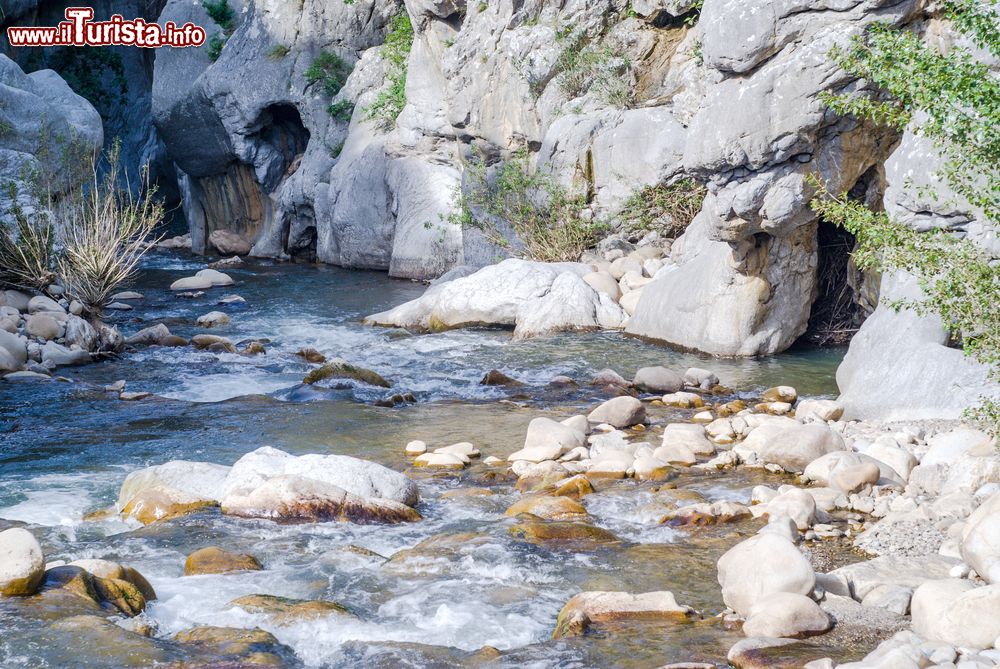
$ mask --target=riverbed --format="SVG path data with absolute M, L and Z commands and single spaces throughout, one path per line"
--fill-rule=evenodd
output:
M 434 447 L 465 440 L 502 459 L 521 446 L 528 421 L 542 414 L 561 418 L 586 411 L 609 394 L 586 383 L 599 369 L 612 368 L 627 378 L 645 365 L 709 368 L 736 397 L 752 398 L 763 388 L 786 383 L 808 398 L 834 396 L 839 350 L 801 350 L 759 360 L 724 360 L 677 352 L 615 333 L 574 333 L 513 342 L 508 331 L 481 328 L 423 335 L 362 325 L 361 318 L 421 295 L 425 285 L 389 279 L 382 273 L 264 262 L 224 269 L 237 283 L 190 299 L 169 293 L 170 282 L 205 267 L 202 261 L 181 254 L 157 253 L 149 258 L 134 288 L 145 295 L 132 310 L 108 315 L 126 335 L 159 321 L 184 338 L 203 331 L 194 320 L 215 308 L 231 315 L 232 324 L 210 330 L 233 340 L 263 340 L 267 354 L 254 356 L 153 346 L 85 367 L 59 369 L 65 380 L 0 385 L 0 527 L 23 523 L 40 539 L 49 561 L 99 557 L 124 562 L 147 576 L 159 595 L 145 614 L 155 633 L 136 647 L 80 642 L 79 635 L 0 602 L 0 667 L 128 667 L 191 660 L 188 649 L 170 640 L 174 633 L 200 624 L 267 629 L 290 649 L 287 666 L 326 667 L 384 666 L 651 667 L 687 659 L 723 663 L 726 651 L 740 636 L 712 617 L 724 608 L 715 575 L 715 560 L 730 546 L 757 529 L 755 525 L 684 530 L 658 524 L 654 484 L 623 482 L 605 485 L 582 500 L 596 525 L 614 532 L 622 542 L 592 551 L 537 546 L 512 536 L 504 510 L 519 497 L 512 480 L 479 463 L 456 475 L 412 471 L 402 447 L 414 438 Z M 413 475 L 421 486 L 420 522 L 389 526 L 330 523 L 287 525 L 224 517 L 215 510 L 141 528 L 113 517 L 87 517 L 112 505 L 128 472 L 179 458 L 228 464 L 264 444 L 293 453 L 337 453 L 361 457 Z M 636 623 L 602 628 L 582 638 L 550 640 L 557 614 L 566 600 L 582 590 L 670 591 L 706 618 L 693 624 Z M 356 615 L 281 624 L 230 605 L 232 599 L 254 593 L 338 601 Z M 392 382 L 392 390 L 361 385 L 339 389 L 302 386 L 310 365 L 295 353 L 305 347 L 374 370 Z M 266 570 L 216 576 L 182 576 L 185 555 L 208 544 L 254 554 Z M 689 473 L 671 482 L 714 499 L 749 501 L 749 488 L 765 479 L 745 474 L 712 475 Z M 136 402 L 123 401 L 103 387 L 118 380 L 155 396 Z M 522 382 L 516 387 L 482 386 L 479 379 L 494 368 Z M 372 404 L 393 393 L 412 393 L 415 401 L 389 408 Z M 665 407 L 652 415 L 655 423 L 684 418 Z M 219 307 L 219 298 L 238 293 L 246 303 Z M 549 386 L 561 374 L 579 382 L 574 386 Z M 482 488 L 489 494 L 456 494 L 456 490 Z

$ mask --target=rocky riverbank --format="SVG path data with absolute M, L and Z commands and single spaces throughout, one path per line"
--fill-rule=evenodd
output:
M 523 420 L 519 442 L 484 450 L 473 440 L 451 443 L 428 433 L 397 448 L 411 464 L 404 473 L 362 459 L 322 453 L 295 455 L 267 446 L 254 449 L 230 465 L 177 460 L 134 471 L 123 480 L 115 507 L 93 514 L 89 522 L 105 522 L 110 516 L 166 534 L 183 533 L 188 520 L 220 515 L 220 524 L 254 521 L 301 528 L 330 521 L 371 524 L 373 532 L 396 523 L 421 525 L 428 503 L 465 506 L 509 500 L 498 521 L 514 543 L 530 547 L 545 562 L 643 547 L 609 521 L 602 507 L 610 497 L 628 509 L 629 522 L 681 533 L 719 558 L 706 575 L 715 576 L 723 605 L 708 608 L 689 598 L 695 576 L 680 577 L 666 589 L 634 589 L 575 591 L 547 612 L 552 637 L 586 645 L 608 637 L 623 644 L 652 625 L 700 631 L 731 647 L 728 653 L 669 651 L 660 660 L 667 667 L 729 663 L 736 667 L 806 666 L 810 667 L 995 666 L 1000 658 L 997 505 L 1000 501 L 1000 459 L 993 439 L 973 429 L 949 421 L 894 423 L 845 421 L 837 401 L 800 398 L 792 386 L 776 386 L 754 395 L 724 387 L 709 368 L 674 369 L 641 367 L 630 380 L 609 369 L 588 378 L 553 378 L 553 384 L 588 386 L 605 399 L 577 415 L 552 412 Z M 244 666 L 298 666 L 300 660 L 279 631 L 315 619 L 363 622 L 344 599 L 303 599 L 295 592 L 246 594 L 230 602 L 233 609 L 249 611 L 266 629 L 201 624 L 186 631 L 159 627 L 154 589 L 134 568 L 101 559 L 99 547 L 61 563 L 48 563 L 32 534 L 16 527 L 0 534 L 0 585 L 4 610 L 33 619 L 44 609 L 45 624 L 122 649 L 131 648 L 140 663 L 180 652 L 192 662 L 231 661 Z M 440 560 L 451 561 L 485 540 L 485 534 L 445 531 L 386 557 L 370 556 L 385 573 L 407 573 Z M 226 578 L 269 570 L 268 562 L 223 542 L 216 531 L 184 560 L 184 578 Z M 457 666 L 473 666 L 487 658 L 501 666 L 518 656 L 509 650 L 486 649 L 452 657 Z M 716 488 L 734 484 L 750 493 L 742 500 L 707 494 L 706 481 Z M 493 382 L 517 383 L 490 373 Z M 844 663 L 842 654 L 865 659 Z

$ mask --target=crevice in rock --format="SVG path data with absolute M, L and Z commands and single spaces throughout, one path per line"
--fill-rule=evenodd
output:
M 262 110 L 256 124 L 259 130 L 249 136 L 259 139 L 261 144 L 259 150 L 264 153 L 264 160 L 258 162 L 266 165 L 266 169 L 259 173 L 262 188 L 267 192 L 271 192 L 286 178 L 295 172 L 308 145 L 310 133 L 303 123 L 299 112 L 295 106 L 287 103 L 280 103 L 268 106 Z

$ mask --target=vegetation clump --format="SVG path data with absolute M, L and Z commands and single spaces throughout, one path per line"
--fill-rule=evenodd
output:
M 491 174 L 484 160 L 472 160 L 466 167 L 467 188 L 456 192 L 456 212 L 449 218 L 453 223 L 480 230 L 491 243 L 508 251 L 514 250 L 526 257 L 543 261 L 576 261 L 585 250 L 594 246 L 610 229 L 608 223 L 592 218 L 585 195 L 576 195 L 548 174 L 531 168 L 527 150 L 521 148 Z M 523 247 L 513 250 L 511 240 L 505 230 L 507 226 Z
M 327 51 L 322 51 L 312 62 L 303 74 L 310 85 L 319 84 L 324 94 L 331 97 L 339 93 L 351 72 L 352 67 L 338 55 Z
M 89 182 L 63 193 L 50 189 L 41 189 L 48 197 L 34 200 L 38 206 L 29 214 L 18 202 L 16 188 L 8 184 L 11 203 L 8 213 L 13 226 L 0 225 L 0 281 L 16 287 L 45 291 L 58 280 L 67 296 L 80 302 L 88 314 L 98 320 L 111 296 L 135 276 L 140 260 L 150 247 L 150 236 L 163 221 L 164 211 L 148 181 L 148 172 L 144 170 L 138 196 L 130 189 L 120 164 L 120 144 L 116 141 L 105 156 L 103 166 L 96 157 L 91 158 L 88 168 L 92 176 Z
M 381 49 L 381 54 L 386 64 L 386 84 L 374 100 L 365 110 L 367 119 L 371 120 L 386 128 L 392 128 L 406 104 L 407 63 L 413 42 L 414 32 L 408 15 L 403 11 L 391 20 L 388 33 Z
M 907 128 L 932 141 L 946 161 L 938 177 L 994 226 L 1000 225 L 1000 83 L 967 47 L 953 46 L 944 53 L 924 43 L 916 34 L 876 22 L 846 48 L 834 50 L 832 56 L 844 70 L 868 82 L 871 89 L 858 94 L 827 94 L 824 99 L 836 111 L 900 130 Z M 826 220 L 846 228 L 857 239 L 853 258 L 859 267 L 881 271 L 902 270 L 916 277 L 923 292 L 922 299 L 892 301 L 893 308 L 910 308 L 921 314 L 937 314 L 967 354 L 990 368 L 993 380 L 1000 380 L 1000 268 L 979 245 L 939 229 L 924 234 L 841 194 L 831 194 L 815 176 L 812 181 L 818 193 L 812 208 Z M 943 7 L 954 28 L 978 47 L 1000 58 L 1000 16 L 994 7 L 971 0 L 947 0 Z M 1000 434 L 1000 402 L 986 397 L 968 413 L 994 434 Z
M 634 191 L 624 204 L 618 216 L 623 228 L 629 232 L 645 233 L 654 231 L 659 233 L 662 238 L 673 239 L 682 233 L 701 209 L 706 192 L 705 188 L 689 177 L 674 182 L 649 185 Z
M 208 41 L 207 55 L 213 63 L 217 60 L 236 26 L 236 14 L 232 7 L 228 4 L 228 0 L 202 0 L 202 5 L 210 17 L 223 31 L 212 34 Z
M 634 94 L 632 64 L 627 57 L 617 54 L 609 46 L 601 46 L 589 40 L 585 34 L 579 33 L 566 34 L 562 31 L 556 33 L 557 40 L 566 42 L 558 58 L 556 66 L 558 73 L 555 81 L 567 98 L 572 99 L 593 90 L 602 101 L 616 108 L 628 108 L 634 104 Z

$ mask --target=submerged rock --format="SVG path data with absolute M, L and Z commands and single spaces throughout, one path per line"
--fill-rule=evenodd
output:
M 233 657 L 241 659 L 237 666 L 244 667 L 269 666 L 284 666 L 283 656 L 291 655 L 290 649 L 282 645 L 272 634 L 258 628 L 248 629 L 208 626 L 201 626 L 177 633 L 174 637 L 174 641 L 195 646 L 210 651 L 212 655 Z M 223 661 L 222 666 L 231 666 Z
M 357 381 L 370 385 L 387 388 L 391 387 L 390 383 L 380 375 L 373 371 L 353 365 L 343 360 L 337 359 L 328 362 L 322 366 L 309 372 L 302 381 L 307 384 L 313 384 L 326 379 L 345 379 Z
M 528 521 L 517 525 L 511 528 L 511 534 L 517 538 L 523 539 L 531 543 L 577 550 L 595 549 L 603 545 L 609 545 L 621 543 L 620 539 L 609 531 L 586 523 L 557 521 L 553 522 L 535 521 Z
M 82 567 L 73 565 L 63 565 L 46 570 L 41 594 L 48 599 L 54 594 L 69 594 L 88 601 L 97 607 L 109 609 L 128 617 L 139 615 L 145 608 L 146 599 L 141 590 L 133 582 L 115 578 L 104 578 L 93 574 Z
M 184 575 L 223 574 L 244 571 L 259 571 L 264 568 L 254 555 L 229 552 L 214 546 L 200 549 L 190 554 L 185 561 L 184 570 Z
M 230 602 L 230 605 L 238 607 L 248 612 L 266 615 L 279 625 L 289 624 L 331 616 L 354 616 L 347 608 L 337 602 L 322 600 L 306 600 L 294 599 L 270 595 L 259 594 L 243 596 Z
M 578 502 L 568 496 L 557 496 L 529 495 L 522 498 L 509 507 L 505 512 L 505 516 L 516 516 L 520 514 L 529 514 L 545 520 L 581 520 L 589 517 L 586 509 Z
M 634 594 L 623 592 L 589 591 L 574 596 L 564 606 L 558 616 L 552 638 L 557 639 L 567 636 L 580 635 L 593 623 L 628 620 L 672 620 L 683 621 L 698 615 L 691 607 L 678 604 L 672 592 L 665 591 Z

